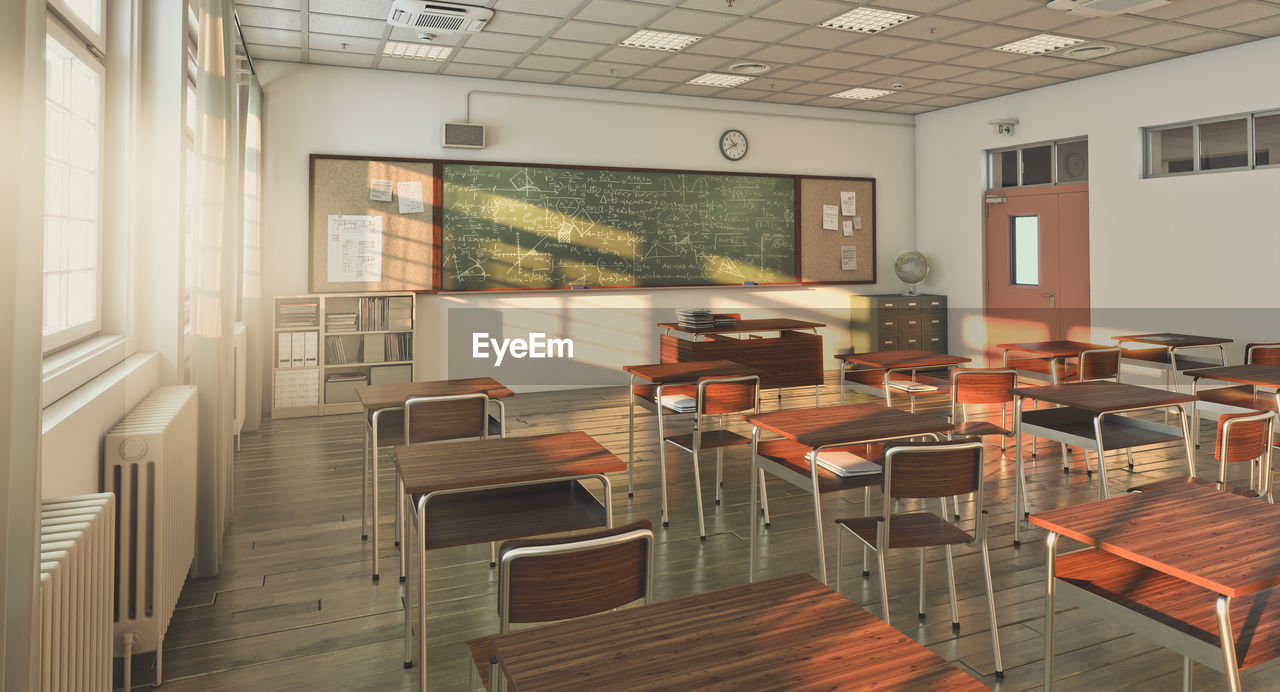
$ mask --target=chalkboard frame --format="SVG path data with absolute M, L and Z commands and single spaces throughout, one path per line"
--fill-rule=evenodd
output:
M 608 290 L 656 290 L 690 288 L 709 288 L 769 286 L 802 286 L 799 248 L 800 176 L 789 174 L 712 170 L 673 169 L 663 168 L 606 166 L 579 164 L 559 164 L 472 160 L 442 160 L 438 160 L 439 172 L 437 177 L 439 192 L 436 196 L 437 239 L 436 243 L 438 259 L 435 263 L 436 278 L 434 284 L 437 292 L 446 294 L 461 293 L 549 291 L 579 290 L 571 286 L 551 287 L 507 287 L 441 290 L 443 283 L 442 271 L 444 234 L 443 221 L 443 195 L 444 167 L 450 165 L 504 166 L 517 167 L 648 173 L 762 177 L 792 180 L 794 186 L 793 199 L 793 209 L 795 248 L 795 260 L 793 270 L 794 281 L 777 282 L 704 284 L 688 284 L 661 286 L 627 285 L 592 286 L 585 290 L 595 291 Z

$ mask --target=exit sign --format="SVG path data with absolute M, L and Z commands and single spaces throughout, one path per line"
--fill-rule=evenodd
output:
M 994 131 L 996 135 L 1011 136 L 1014 134 L 1014 123 L 996 122 L 994 125 Z

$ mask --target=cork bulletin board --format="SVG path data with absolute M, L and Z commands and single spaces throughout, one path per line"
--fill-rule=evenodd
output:
M 310 158 L 309 281 L 310 292 L 430 291 L 435 288 L 436 249 L 439 240 L 435 231 L 438 188 L 437 163 L 419 159 L 342 156 L 312 154 Z
M 799 259 L 799 282 L 805 284 L 853 284 L 876 283 L 876 209 L 875 180 L 871 178 L 837 178 L 801 177 L 799 183 L 798 243 Z M 824 215 L 827 226 L 831 225 L 831 214 L 824 214 L 824 207 L 835 207 L 834 230 L 824 227 Z M 855 268 L 844 268 L 851 258 Z M 845 235 L 846 223 L 850 226 L 849 235 Z

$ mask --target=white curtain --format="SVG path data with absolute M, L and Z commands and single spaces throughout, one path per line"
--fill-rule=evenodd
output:
M 264 331 L 261 292 L 261 237 L 260 233 L 262 186 L 262 124 L 263 94 L 257 75 L 251 75 L 242 91 L 245 103 L 243 125 L 243 169 L 244 185 L 241 266 L 241 321 L 247 326 L 247 371 L 245 399 L 246 417 L 244 429 L 249 431 L 258 429 L 261 420 L 263 359 L 253 356 L 262 348 Z
M 217 574 L 231 490 L 232 462 L 231 428 L 233 383 L 232 340 L 236 296 L 236 261 L 239 251 L 242 191 L 233 43 L 234 37 L 233 2 L 229 0 L 198 0 L 199 29 L 197 59 L 196 101 L 199 114 L 194 155 L 197 159 L 195 220 L 197 225 L 192 278 L 191 380 L 199 388 L 199 467 L 197 479 L 197 517 L 196 556 L 193 571 L 197 577 Z

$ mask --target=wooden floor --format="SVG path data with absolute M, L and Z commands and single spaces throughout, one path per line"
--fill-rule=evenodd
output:
M 392 532 L 392 465 L 383 465 L 383 580 L 374 584 L 369 575 L 370 542 L 360 541 L 361 431 L 358 415 L 267 421 L 260 431 L 245 436 L 236 463 L 235 505 L 219 577 L 188 580 L 165 641 L 164 690 L 409 689 L 416 686 L 420 668 L 403 669 L 402 604 Z M 961 630 L 951 630 L 941 551 L 929 555 L 927 621 L 916 617 L 916 566 L 914 550 L 889 555 L 891 624 L 997 690 L 1038 688 L 1042 682 L 1044 532 L 1027 530 L 1021 550 L 1011 547 L 1012 463 L 990 450 L 985 487 L 992 518 L 991 555 L 1006 676 L 995 680 L 978 551 L 962 547 L 956 556 Z M 723 507 L 710 504 L 715 461 L 704 462 L 708 539 L 698 541 L 690 458 L 681 454 L 668 455 L 671 526 L 658 531 L 655 589 L 658 600 L 744 583 L 747 579 L 748 481 L 746 449 L 727 452 Z M 488 567 L 488 545 L 433 551 L 429 556 L 428 680 L 433 690 L 464 690 L 469 679 L 465 640 L 497 631 L 495 572 Z M 1065 690 L 1176 689 L 1180 684 L 1181 657 L 1111 624 L 1074 609 L 1058 615 L 1057 688 Z M 624 387 L 521 395 L 507 401 L 510 435 L 583 429 L 625 459 L 628 438 Z M 764 532 L 760 558 L 763 577 L 817 570 L 811 497 L 778 479 L 769 480 L 773 528 Z M 653 417 L 643 416 L 638 434 L 635 497 L 627 499 L 625 473 L 612 479 L 616 522 L 649 517 L 658 526 L 659 489 Z M 1029 479 L 1032 509 L 1072 504 L 1094 498 L 1097 486 L 1083 471 L 1078 453 L 1072 474 L 1062 474 L 1056 445 L 1045 444 Z M 1180 445 L 1137 452 L 1134 473 L 1113 461 L 1111 490 L 1187 474 Z M 844 595 L 877 613 L 877 582 L 860 577 L 860 551 L 846 550 Z M 861 513 L 861 491 L 823 498 L 826 521 Z M 1280 666 L 1264 665 L 1243 674 L 1245 689 L 1280 689 Z M 1196 666 L 1196 689 L 1223 689 L 1225 678 L 1206 667 Z M 786 407 L 812 406 L 812 390 L 787 393 Z M 153 661 L 136 662 L 135 685 L 154 679 Z M 830 578 L 835 585 L 835 530 L 826 530 Z M 822 391 L 823 405 L 837 403 L 833 384 Z M 1198 465 L 1203 475 L 1213 467 L 1206 447 Z M 778 402 L 766 398 L 766 411 Z

